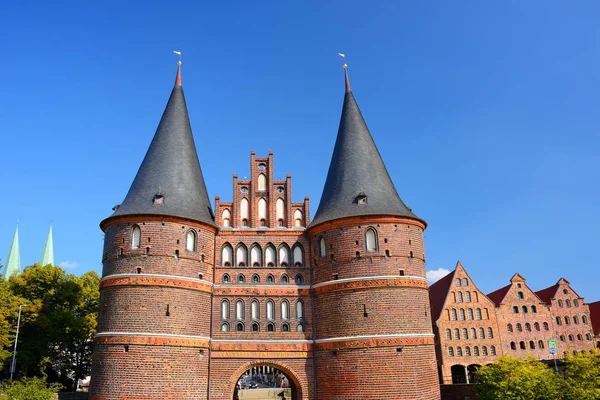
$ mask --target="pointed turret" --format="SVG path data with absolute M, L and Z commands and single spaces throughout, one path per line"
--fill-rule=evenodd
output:
M 53 239 L 52 229 L 52 225 L 51 224 L 48 234 L 46 242 L 43 251 L 40 263 L 40 265 L 44 266 L 49 264 L 54 265 Z
M 358 106 L 351 89 L 346 66 L 344 65 L 345 84 L 346 90 L 339 129 L 326 181 L 317 212 L 311 224 L 313 226 L 332 220 L 346 217 L 370 215 L 383 215 L 402 216 L 416 219 L 420 221 L 401 200 L 390 177 L 375 143 L 369 131 Z
M 181 81 L 181 71 L 179 64 L 173 90 L 156 132 L 137 174 L 123 203 L 117 207 L 115 213 L 101 224 L 114 217 L 130 215 L 157 215 L 181 217 L 214 225 L 214 218 L 194 142 Z
M 4 267 L 4 278 L 7 279 L 11 276 L 17 274 L 21 273 L 20 253 L 19 242 L 18 229 L 17 225 L 12 244 L 8 255 L 6 264 Z

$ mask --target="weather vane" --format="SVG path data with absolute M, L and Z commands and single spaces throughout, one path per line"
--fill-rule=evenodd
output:
M 181 65 L 181 52 L 176 50 L 173 51 L 173 52 L 178 55 L 178 64 Z
M 340 55 L 344 60 L 344 62 L 343 67 L 346 68 L 347 68 L 346 57 L 344 53 L 338 53 L 339 57 Z

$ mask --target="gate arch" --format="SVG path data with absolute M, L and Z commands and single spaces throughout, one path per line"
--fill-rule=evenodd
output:
M 230 385 L 229 395 L 228 399 L 233 399 L 236 384 L 243 374 L 248 370 L 254 367 L 267 366 L 278 369 L 282 372 L 289 378 L 294 400 L 302 400 L 302 386 L 296 374 L 287 366 L 279 362 L 271 361 L 251 361 L 239 367 L 229 379 Z

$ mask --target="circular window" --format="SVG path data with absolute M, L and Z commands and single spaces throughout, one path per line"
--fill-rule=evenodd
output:
M 263 163 L 259 164 L 258 168 L 261 170 L 264 170 L 266 166 L 264 165 L 266 164 L 261 164 Z
M 247 193 L 248 189 L 245 187 L 243 187 L 240 189 L 242 193 Z
M 284 188 L 282 187 L 278 187 L 277 190 L 277 192 L 282 193 L 284 192 Z

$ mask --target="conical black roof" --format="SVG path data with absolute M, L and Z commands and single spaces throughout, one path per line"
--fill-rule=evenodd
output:
M 313 226 L 336 219 L 353 216 L 380 215 L 402 216 L 422 220 L 414 215 L 408 207 L 401 200 L 389 175 L 381 156 L 365 122 L 351 90 L 346 72 L 346 91 L 338 133 L 326 181 L 320 201 L 319 207 L 311 224 Z
M 214 218 L 194 142 L 180 76 L 180 70 L 178 69 L 176 82 L 153 139 L 125 199 L 111 217 L 130 215 L 157 215 L 181 217 L 214 225 Z

